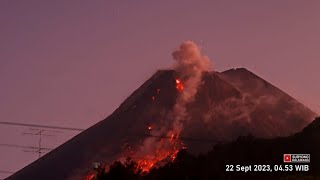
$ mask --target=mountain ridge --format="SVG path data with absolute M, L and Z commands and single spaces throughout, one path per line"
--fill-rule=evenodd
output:
M 86 130 L 31 164 L 9 177 L 9 180 L 22 178 L 27 179 L 63 179 L 70 177 L 77 179 L 85 173 L 93 162 L 102 161 L 111 162 L 125 156 L 130 156 L 132 151 L 136 151 L 140 148 L 143 138 L 138 134 L 150 134 L 149 127 L 156 128 L 170 128 L 170 112 L 174 105 L 179 92 L 177 92 L 175 85 L 176 78 L 180 75 L 172 70 L 159 70 L 136 90 L 109 116 Z M 297 122 L 287 127 L 278 125 L 277 121 L 273 121 L 275 117 L 289 119 L 284 112 L 276 114 L 271 119 L 267 116 L 277 110 L 272 103 L 262 101 L 257 104 L 256 99 L 245 95 L 229 82 L 220 77 L 219 73 L 205 72 L 194 101 L 187 106 L 189 120 L 186 121 L 181 136 L 201 139 L 209 137 L 216 140 L 230 141 L 242 135 L 251 134 L 264 137 L 271 137 L 284 136 L 303 128 L 310 120 L 305 119 L 304 114 L 308 114 L 311 117 L 310 111 L 301 110 L 303 113 L 294 114 Z M 186 140 L 185 144 L 195 151 L 206 151 L 213 145 L 209 143 L 205 144 Z M 282 101 L 280 104 L 283 109 L 289 111 L 295 107 Z M 267 106 L 266 110 L 262 109 Z M 261 119 L 260 121 L 254 119 Z

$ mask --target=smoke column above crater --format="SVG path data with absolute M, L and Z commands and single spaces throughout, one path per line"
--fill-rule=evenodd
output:
M 160 139 L 152 137 L 148 137 L 144 139 L 142 144 L 134 154 L 137 157 L 143 157 L 137 161 L 139 167 L 145 172 L 150 170 L 154 166 L 165 159 L 175 159 L 176 155 L 180 149 L 184 147 L 183 143 L 179 139 L 180 132 L 183 130 L 184 124 L 188 119 L 188 115 L 186 109 L 187 104 L 193 101 L 202 79 L 202 73 L 211 69 L 211 64 L 208 57 L 202 55 L 199 47 L 192 41 L 184 41 L 172 54 L 174 61 L 174 69 L 177 73 L 176 80 L 175 78 L 177 95 L 174 106 L 168 113 L 167 118 L 163 124 L 161 123 L 154 129 L 148 128 L 150 135 L 157 137 L 165 137 Z
M 189 103 L 193 101 L 198 89 L 198 87 L 202 79 L 202 73 L 211 70 L 212 65 L 208 57 L 201 54 L 201 50 L 199 46 L 192 41 L 186 41 L 181 44 L 179 48 L 172 53 L 173 59 L 175 60 L 174 69 L 179 75 L 179 77 L 183 83 L 183 90 L 178 96 L 172 114 L 172 118 L 174 119 L 173 124 L 173 131 L 179 134 L 183 127 L 183 122 L 187 119 L 186 106 Z
M 202 72 L 211 70 L 212 66 L 210 61 L 208 57 L 201 54 L 201 50 L 200 48 L 195 42 L 191 41 L 186 41 L 181 44 L 179 48 L 172 53 L 172 56 L 175 61 L 174 68 L 177 72 L 181 73 L 182 76 L 190 76 L 198 74 L 201 74 Z

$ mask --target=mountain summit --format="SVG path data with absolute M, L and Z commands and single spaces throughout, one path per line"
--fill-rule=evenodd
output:
M 290 96 L 253 73 L 243 68 L 220 72 L 203 72 L 195 95 L 185 104 L 185 108 L 180 109 L 176 105 L 179 100 L 179 93 L 185 91 L 184 80 L 177 71 L 169 70 L 161 70 L 157 72 L 121 104 L 110 116 L 91 127 L 31 164 L 9 177 L 8 180 L 23 179 L 81 179 L 94 162 L 112 163 L 112 161 L 122 159 L 129 156 L 138 161 L 147 157 L 153 148 L 166 147 L 171 148 L 176 137 L 179 141 L 178 148 L 187 148 L 194 152 L 204 152 L 209 150 L 215 142 L 232 141 L 241 136 L 250 134 L 257 137 L 269 138 L 292 135 L 302 129 L 317 115 Z M 178 115 L 184 114 L 178 121 L 174 121 L 176 114 L 171 110 L 175 108 L 182 111 Z M 178 135 L 174 134 L 170 135 L 174 125 L 181 130 Z M 161 156 L 170 155 L 161 152 Z M 163 144 L 165 139 L 169 139 L 167 143 Z M 170 152 L 176 151 L 175 147 Z

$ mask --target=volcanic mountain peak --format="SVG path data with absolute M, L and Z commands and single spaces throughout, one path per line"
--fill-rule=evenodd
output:
M 276 114 L 280 113 L 287 114 L 287 117 L 283 117 L 281 121 L 285 119 L 290 119 L 291 123 L 299 123 L 295 120 L 297 115 L 302 117 L 309 122 L 312 119 L 318 115 L 312 111 L 292 97 L 255 74 L 244 68 L 239 68 L 235 69 L 231 69 L 218 74 L 219 76 L 230 83 L 245 95 L 247 95 L 255 99 L 259 104 L 264 103 L 273 104 L 276 106 L 271 109 L 267 109 L 270 107 L 264 107 L 263 109 L 271 114 L 270 112 L 276 113 Z M 302 129 L 297 129 L 294 131 L 299 131 Z
M 314 117 L 314 113 L 283 92 L 244 68 L 219 73 L 215 72 L 204 72 L 193 101 L 186 105 L 186 115 L 183 122 L 183 128 L 180 135 L 180 140 L 193 152 L 206 151 L 211 148 L 213 141 L 229 141 L 243 135 L 250 134 L 260 137 L 268 137 L 285 136 L 300 131 Z M 169 132 L 173 125 L 172 110 L 175 106 L 179 95 L 183 89 L 184 79 L 179 79 L 179 73 L 172 70 L 159 70 L 120 105 L 118 109 L 107 118 L 86 130 L 33 163 L 13 175 L 8 179 L 65 179 L 72 176 L 77 179 L 86 173 L 88 167 L 94 162 L 109 162 L 130 156 L 134 159 L 139 159 L 135 152 L 140 151 L 144 142 L 157 142 L 159 138 L 163 139 L 167 135 L 160 132 Z M 176 89 L 179 82 L 180 90 Z
M 279 94 L 284 95 L 288 95 L 286 94 L 282 91 L 255 74 L 245 68 L 235 68 L 237 69 L 232 69 L 219 73 L 220 77 L 232 84 L 242 92 L 245 93 L 250 93 L 251 96 L 257 97 L 265 95 L 274 96 L 278 96 Z

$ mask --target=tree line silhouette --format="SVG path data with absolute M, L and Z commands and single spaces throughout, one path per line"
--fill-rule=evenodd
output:
M 129 158 L 123 163 L 116 161 L 106 170 L 102 165 L 95 167 L 93 179 L 99 180 L 120 179 L 131 179 L 135 180 L 154 179 L 183 179 L 187 180 L 192 179 L 277 179 L 320 179 L 320 118 L 316 118 L 314 121 L 300 132 L 288 137 L 282 137 L 271 139 L 262 139 L 251 136 L 247 136 L 239 137 L 236 141 L 229 143 L 221 143 L 215 144 L 211 150 L 204 154 L 195 155 L 191 153 L 186 149 L 181 150 L 174 161 L 166 163 L 164 166 L 152 168 L 148 173 L 144 173 L 137 168 L 137 163 L 133 160 Z M 294 171 L 286 172 L 276 171 L 273 165 L 287 165 L 283 161 L 283 154 L 310 154 L 310 163 L 305 164 L 311 168 L 305 172 Z M 226 171 L 227 165 L 270 165 L 273 172 L 254 172 L 252 171 L 245 173 L 246 172 Z

